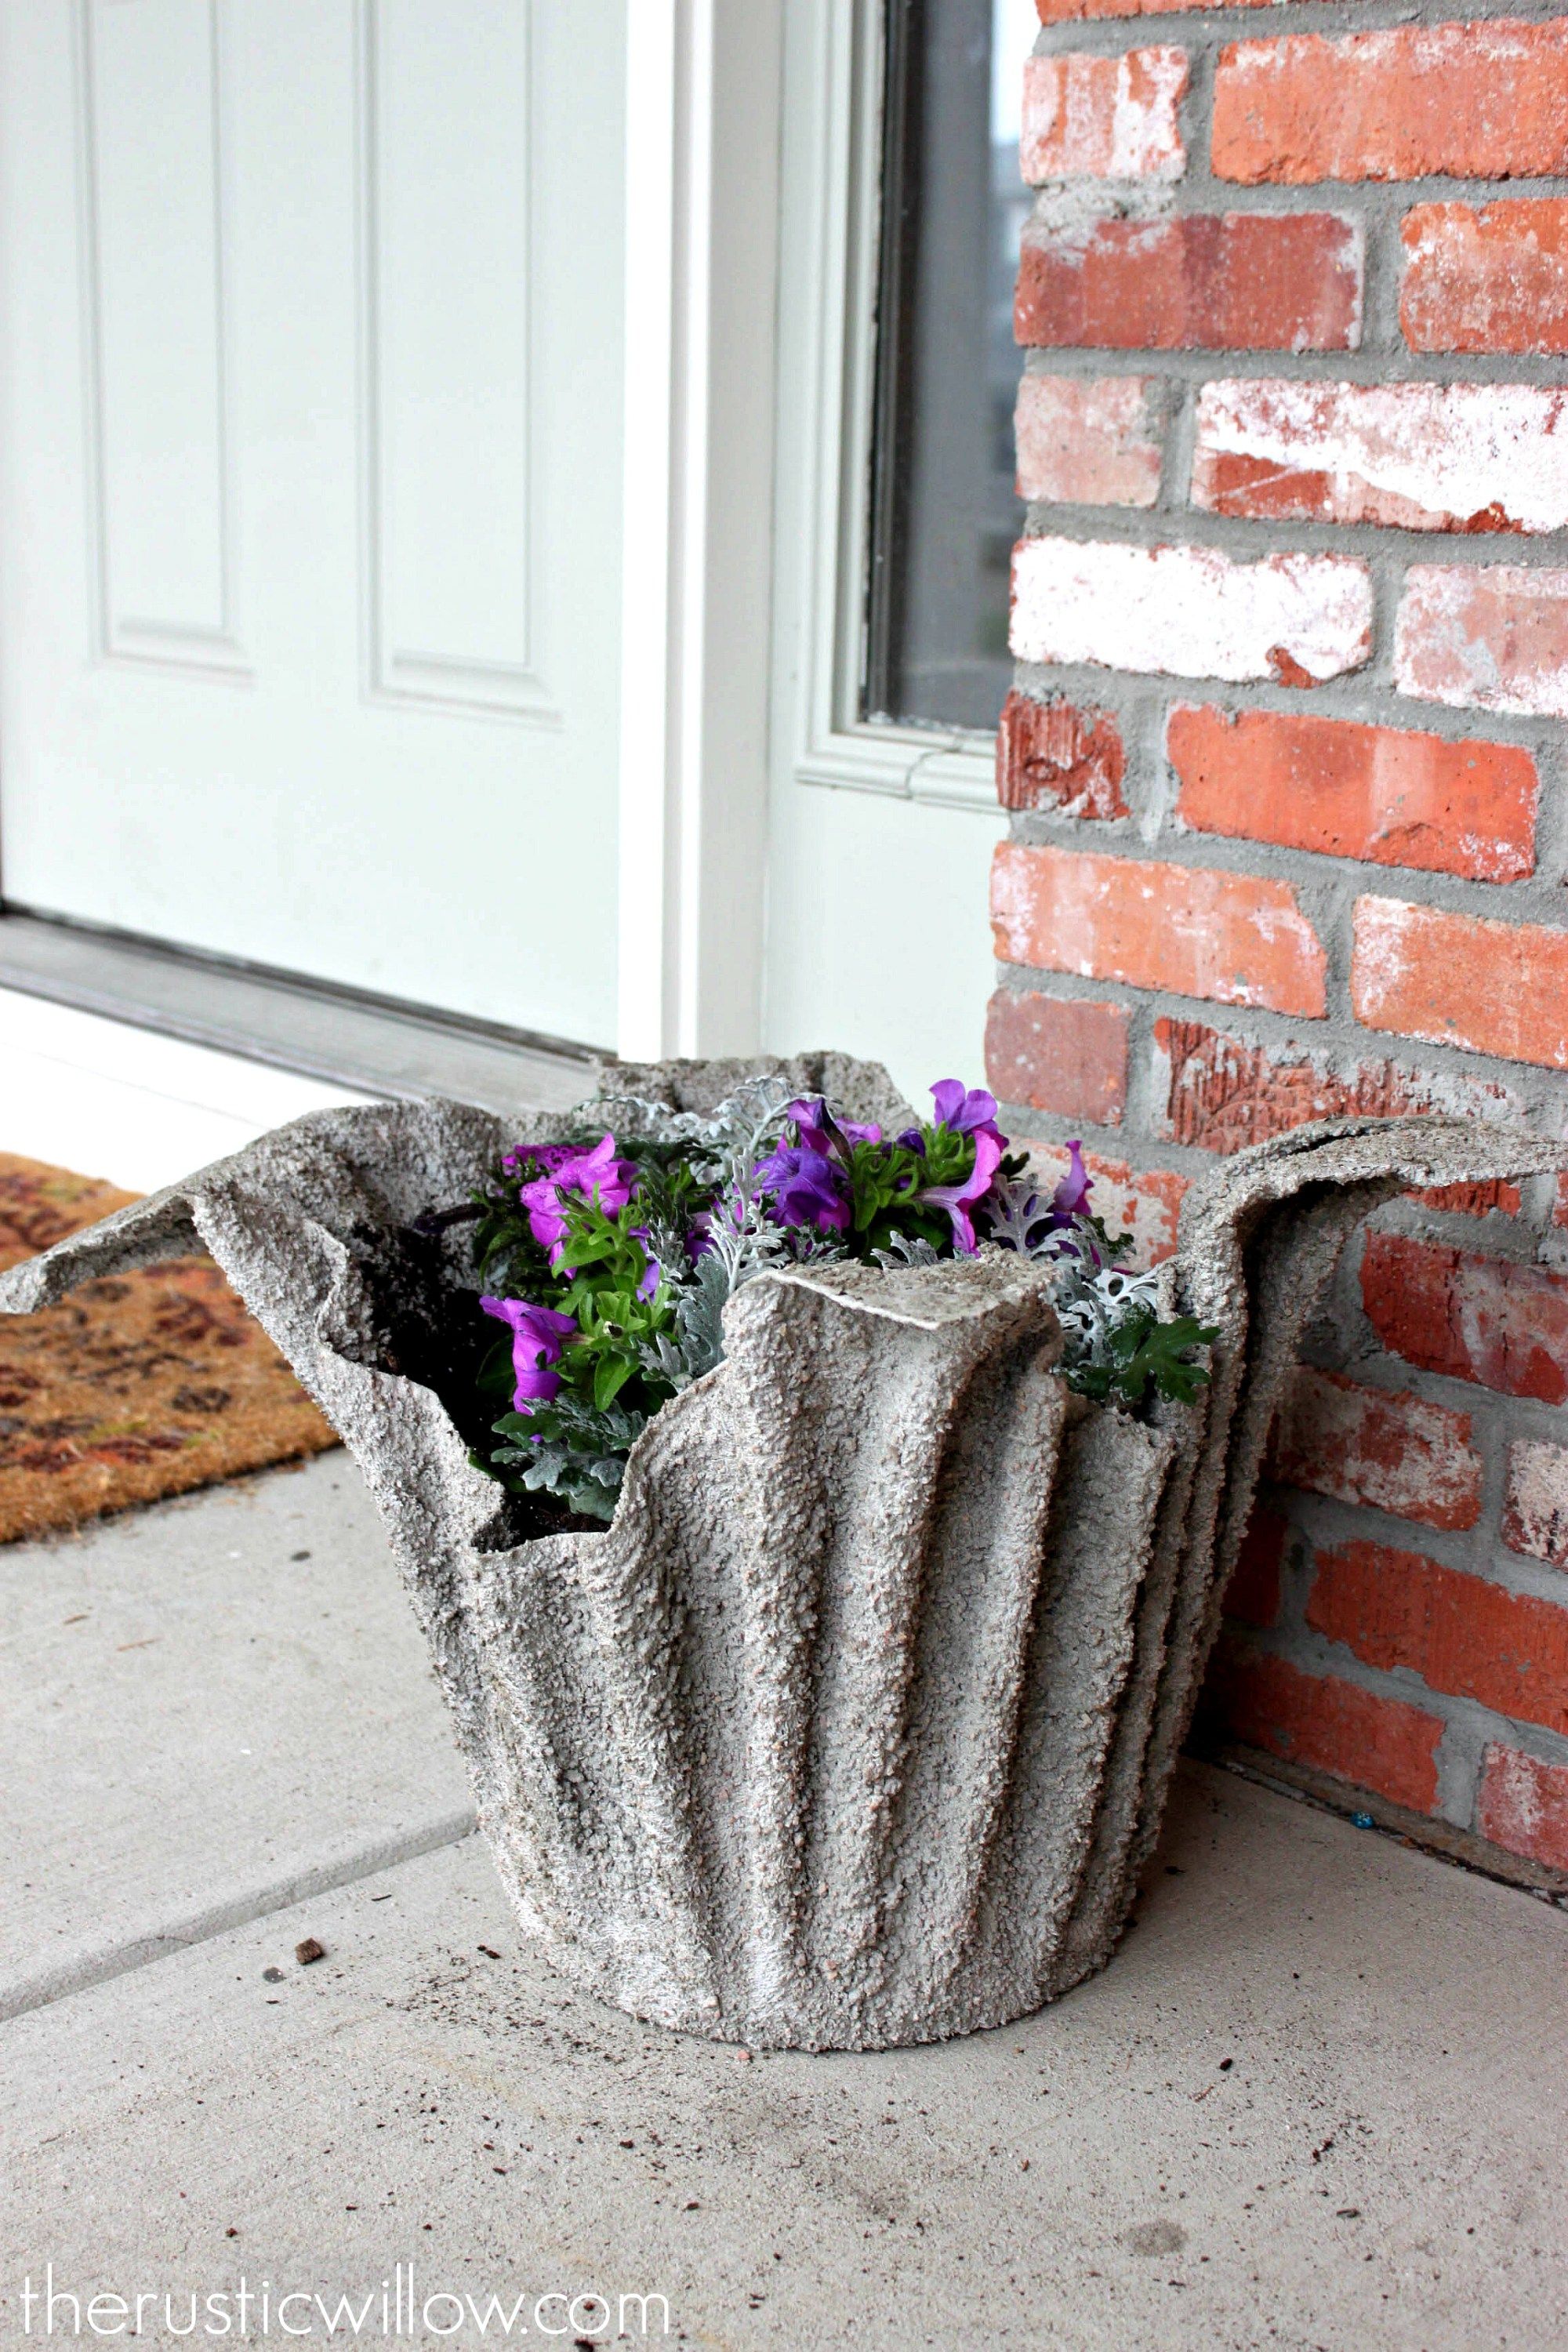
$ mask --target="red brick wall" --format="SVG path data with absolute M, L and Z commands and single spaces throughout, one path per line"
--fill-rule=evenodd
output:
M 1038 0 L 1043 30 L 1026 79 L 1024 171 L 1039 191 L 1017 282 L 1019 490 L 1029 509 L 1014 570 L 1016 686 L 1000 730 L 999 790 L 1013 827 L 996 859 L 993 911 L 1001 971 L 987 1032 L 990 1077 L 1016 1128 L 1051 1148 L 1081 1132 L 1109 1206 L 1155 1255 L 1172 1247 L 1181 1191 L 1216 1155 L 1325 1114 L 1436 1108 L 1563 1131 L 1568 1117 L 1568 817 L 1563 772 L 1568 667 L 1568 16 L 1526 6 L 1467 24 L 1437 5 L 1402 10 L 1263 0 Z M 1568 1202 L 1543 1182 L 1398 1203 L 1357 1240 L 1283 1421 L 1210 1697 L 1233 1738 L 1568 1870 Z

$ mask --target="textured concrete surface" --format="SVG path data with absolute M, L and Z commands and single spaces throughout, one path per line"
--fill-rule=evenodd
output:
M 417 2294 L 527 2295 L 528 2341 L 546 2340 L 565 2312 L 541 2294 L 667 2294 L 673 2342 L 786 2352 L 984 2352 L 1000 2346 L 1080 2352 L 1476 2351 L 1568 2343 L 1560 2096 L 1568 2049 L 1568 1921 L 1542 1905 L 1229 1777 L 1184 1767 L 1136 1928 L 1112 1968 L 1027 2023 L 936 2047 L 868 2056 L 755 2055 L 637 2024 L 551 1974 L 523 1945 L 477 1837 L 15 2019 L 0 2034 L 0 2341 L 20 2344 L 23 2281 L 129 2295 L 235 2290 L 366 2295 L 412 2260 Z M 592 2306 L 578 2306 L 587 2342 L 615 2340 Z M 292 1948 L 309 1933 L 328 1956 L 300 1969 Z M 470 2323 L 447 2341 L 495 2343 Z
M 480 1472 L 440 1390 L 455 1294 L 472 1285 L 465 1249 L 420 1236 L 424 1213 L 460 1198 L 502 1148 L 503 1124 L 462 1104 L 437 1102 L 317 1113 L 0 1276 L 0 1310 L 26 1311 L 99 1275 L 204 1242 L 342 1435 L 383 1508 L 470 1769 L 480 1822 L 521 1926 L 579 1986 L 669 2027 L 773 2048 L 866 2050 L 941 2039 L 1032 2013 L 1110 1958 L 1154 1839 L 1252 1501 L 1268 1433 L 1305 1323 L 1357 1221 L 1396 1191 L 1546 1171 L 1568 1162 L 1568 1146 L 1459 1121 L 1345 1119 L 1298 1129 L 1224 1163 L 1186 1196 L 1171 1296 L 1215 1328 L 1211 1381 L 1193 1406 L 1160 1405 L 1147 1423 L 1068 1397 L 1054 1370 L 1060 1338 L 1042 1268 L 1001 1252 L 928 1269 L 796 1268 L 754 1280 L 726 1310 L 726 1360 L 658 1413 L 635 1446 L 609 1529 L 536 1536 Z M 617 1073 L 575 1123 L 646 1133 L 726 1097 L 747 1065 L 674 1063 Z M 905 1118 L 881 1069 L 823 1055 L 770 1069 L 795 1092 L 826 1089 L 857 1118 Z M 540 1111 L 511 1141 L 559 1135 L 562 1114 Z
M 100 1522 L 73 1536 L 0 1549 L 0 1835 L 6 1897 L 0 1906 L 0 2016 L 160 1948 L 457 1833 L 472 1822 L 472 1805 L 438 1690 L 374 1508 L 347 1455 L 338 1454 Z

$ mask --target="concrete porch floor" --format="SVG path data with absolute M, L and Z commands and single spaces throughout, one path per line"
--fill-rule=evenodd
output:
M 372 1508 L 342 1454 L 104 1522 L 79 1536 L 0 1551 L 0 1833 L 6 1857 L 0 1962 L 0 2343 L 46 2341 L 40 2293 L 148 2294 L 142 2341 L 181 2342 L 188 2296 L 250 2287 L 249 2340 L 261 2341 L 260 2293 L 374 2299 L 357 2339 L 478 2345 L 507 2339 L 436 2302 L 429 2326 L 383 2329 L 380 2284 L 413 2261 L 416 2295 L 529 2297 L 510 2341 L 616 2341 L 595 2306 L 539 2296 L 652 2294 L 651 2340 L 795 2352 L 989 2347 L 1479 2347 L 1568 2346 L 1568 2223 L 1560 2113 L 1568 2041 L 1568 1918 L 1544 1905 L 1205 1767 L 1186 1769 L 1134 1931 L 1105 1974 L 1024 2025 L 942 2047 L 877 2057 L 745 2056 L 646 2028 L 572 1991 L 521 1944 L 478 1837 L 441 1706 Z M 310 1935 L 328 1957 L 301 1968 L 294 1947 Z

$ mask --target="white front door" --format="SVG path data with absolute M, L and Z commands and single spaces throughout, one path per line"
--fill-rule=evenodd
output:
M 591 1044 L 615 1037 L 626 0 L 0 0 L 0 882 L 7 902 Z

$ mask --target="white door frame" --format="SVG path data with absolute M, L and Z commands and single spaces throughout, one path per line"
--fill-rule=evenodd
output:
M 828 1045 L 882 1060 L 912 1101 L 939 1076 L 980 1076 L 985 1011 L 995 976 L 984 913 L 990 854 L 1005 825 L 995 795 L 993 733 L 867 720 L 862 712 L 882 155 L 883 0 L 788 0 L 781 188 L 768 932 L 765 946 L 763 1043 L 779 1053 Z
M 760 1042 L 766 839 L 776 274 L 784 0 L 628 0 L 626 274 L 626 387 L 618 926 L 618 1050 L 628 1058 L 754 1053 Z
M 941 892 L 935 866 L 983 865 L 998 828 L 992 734 L 867 722 L 860 714 L 879 209 L 883 0 L 628 0 L 625 515 L 621 689 L 618 1050 L 628 1057 L 754 1053 L 763 1043 L 797 1045 L 764 977 L 792 942 L 768 940 L 768 859 L 798 827 L 779 820 L 791 803 L 849 795 L 916 824 L 899 854 L 926 896 Z M 973 951 L 949 940 L 930 968 L 930 988 L 975 1007 L 973 1058 L 990 968 L 978 912 Z M 852 1008 L 836 1002 L 813 1018 L 853 1022 Z
M 776 675 L 795 685 L 776 711 L 778 756 L 785 772 L 801 786 L 865 792 L 994 816 L 994 733 L 868 721 L 861 716 L 881 198 L 883 0 L 792 0 L 786 56 L 787 131 L 781 192 L 782 268 L 779 339 L 781 399 L 794 390 L 780 434 Z

